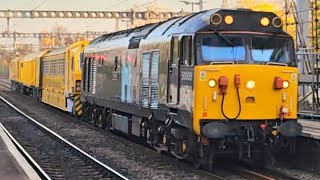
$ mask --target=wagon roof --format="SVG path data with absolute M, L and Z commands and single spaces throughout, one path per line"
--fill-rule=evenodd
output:
M 11 60 L 11 62 L 18 61 L 24 56 L 20 56 L 18 57 L 17 57 Z
M 29 54 L 21 58 L 21 61 L 29 61 L 33 60 L 37 58 L 39 58 L 45 55 L 48 51 L 49 50 L 45 50 L 45 51 L 36 52 L 36 53 Z

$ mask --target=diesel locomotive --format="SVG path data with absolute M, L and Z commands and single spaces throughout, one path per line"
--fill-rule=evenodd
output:
M 92 122 L 97 126 L 114 130 L 141 140 L 161 152 L 165 151 L 180 159 L 189 159 L 198 166 L 203 164 L 211 169 L 216 155 L 222 154 L 235 155 L 240 159 L 253 159 L 261 157 L 268 157 L 282 147 L 290 151 L 295 149 L 295 139 L 302 131 L 302 127 L 297 121 L 297 103 L 298 71 L 294 52 L 294 43 L 292 37 L 282 30 L 281 18 L 270 12 L 257 12 L 245 9 L 228 10 L 224 9 L 212 9 L 181 17 L 177 17 L 161 22 L 103 35 L 91 42 L 81 41 L 67 48 L 41 52 L 12 60 L 10 67 L 12 87 L 35 97 L 40 101 L 63 110 Z
M 240 158 L 251 158 L 255 155 L 269 153 L 279 147 L 294 147 L 294 140 L 302 131 L 302 127 L 297 121 L 297 99 L 298 71 L 295 59 L 293 39 L 282 29 L 282 23 L 280 18 L 271 12 L 256 12 L 244 9 L 231 10 L 217 9 L 205 11 L 171 19 L 166 21 L 104 35 L 92 41 L 84 51 L 82 62 L 82 94 L 83 110 L 85 118 L 93 121 L 96 125 L 113 129 L 143 139 L 159 151 L 166 151 L 180 159 L 190 158 L 197 164 L 206 163 L 211 169 L 215 155 L 228 153 L 235 154 Z

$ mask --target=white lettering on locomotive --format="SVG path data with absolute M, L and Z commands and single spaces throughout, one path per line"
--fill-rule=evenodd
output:
M 181 80 L 184 81 L 192 81 L 193 76 L 193 72 L 189 71 L 182 71 L 181 74 Z

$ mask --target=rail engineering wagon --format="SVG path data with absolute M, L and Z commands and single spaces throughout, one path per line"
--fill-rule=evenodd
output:
M 302 132 L 302 127 L 297 121 L 297 97 L 298 71 L 296 65 L 293 39 L 282 30 L 282 21 L 272 12 L 256 12 L 242 9 L 234 10 L 213 9 L 205 11 L 171 19 L 166 21 L 104 35 L 94 40 L 84 51 L 82 78 L 83 95 L 81 99 L 84 104 L 84 112 L 86 117 L 93 120 L 98 125 L 121 131 L 129 135 L 133 135 L 144 139 L 159 151 L 168 151 L 180 159 L 190 158 L 199 165 L 203 162 L 211 167 L 215 154 L 224 153 L 237 154 L 239 158 L 249 158 L 260 153 L 272 152 L 273 148 L 294 144 L 294 139 Z
M 12 60 L 10 66 L 10 78 L 13 88 L 20 91 L 25 94 L 30 95 L 42 102 L 73 114 L 77 116 L 83 112 L 79 98 L 81 94 L 81 74 L 80 61 L 83 50 L 89 43 L 88 41 L 79 41 L 68 47 L 52 50 L 48 50 L 31 54 Z

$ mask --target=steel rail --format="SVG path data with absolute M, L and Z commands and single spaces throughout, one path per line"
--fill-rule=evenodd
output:
M 23 112 L 1 96 L 0 95 L 0 100 L 1 100 L 11 107 L 13 109 L 25 117 L 36 125 L 52 135 L 53 136 L 58 139 L 62 142 L 66 144 L 71 147 L 78 152 L 94 162 L 108 171 L 120 178 L 124 180 L 128 180 L 130 179 L 126 177 L 120 173 L 113 169 L 107 165 L 98 160 L 87 153 L 67 140 L 62 137 L 58 134 L 53 131 L 40 123 L 28 115 Z
M 10 82 L 5 81 L 2 79 L 0 79 L 0 85 L 5 87 L 9 89 L 11 88 Z
M 212 179 L 217 180 L 228 180 L 228 178 L 226 178 L 218 174 L 212 173 L 204 170 L 200 170 L 201 173 L 208 175 L 212 177 Z
M 235 167 L 234 171 L 235 170 L 241 176 L 245 178 L 251 179 L 254 180 L 272 180 L 281 179 L 294 180 L 298 180 L 298 179 L 288 175 L 282 172 L 274 170 L 269 169 L 269 168 L 259 171 L 251 170 L 241 167 Z M 266 174 L 268 175 L 265 175 Z
M 4 124 L 0 123 L 0 126 L 7 135 L 11 140 L 20 152 L 27 160 L 35 170 L 41 178 L 47 178 L 45 179 L 51 180 L 51 178 L 49 176 L 41 167 L 30 155 L 20 144 L 10 133 L 3 125 Z
M 270 168 L 264 170 L 269 174 L 277 176 L 277 179 L 281 179 L 292 180 L 301 180 L 298 178 L 296 178 L 289 175 L 283 172 L 277 170 L 269 169 Z
M 251 179 L 254 180 L 276 180 L 275 178 L 264 175 L 247 169 L 241 167 L 237 167 L 236 166 L 235 171 L 240 174 L 239 175 L 245 178 Z

